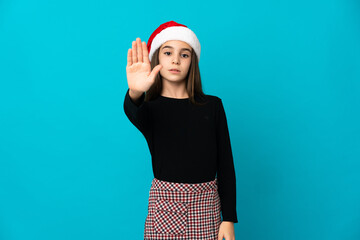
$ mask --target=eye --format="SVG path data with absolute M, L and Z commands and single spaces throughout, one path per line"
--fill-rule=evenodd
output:
M 164 54 L 169 56 L 171 53 L 170 52 L 164 52 Z M 185 55 L 186 56 L 185 58 L 188 58 L 189 56 L 188 54 L 182 54 L 184 56 Z M 169 53 L 169 55 L 167 53 Z

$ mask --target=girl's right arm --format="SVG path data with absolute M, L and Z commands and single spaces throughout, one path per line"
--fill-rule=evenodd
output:
M 128 50 L 126 71 L 127 75 L 128 87 L 124 101 L 124 109 L 125 113 L 131 122 L 143 133 L 148 129 L 148 111 L 147 107 L 144 103 L 145 96 L 145 92 L 151 87 L 155 80 L 156 76 L 162 67 L 160 64 L 154 67 L 154 68 L 151 72 L 151 67 L 148 54 L 147 46 L 145 42 L 141 42 L 140 38 L 138 38 L 132 42 L 132 49 Z

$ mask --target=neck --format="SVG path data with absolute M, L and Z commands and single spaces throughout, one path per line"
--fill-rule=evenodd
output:
M 168 97 L 177 98 L 188 98 L 189 96 L 186 90 L 185 81 L 178 82 L 174 82 L 163 80 L 163 84 L 161 93 L 160 95 Z

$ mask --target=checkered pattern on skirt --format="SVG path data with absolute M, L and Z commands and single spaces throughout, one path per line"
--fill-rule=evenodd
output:
M 184 183 L 168 182 L 154 178 L 151 185 L 149 196 L 148 213 L 145 221 L 144 238 L 146 240 L 207 240 L 217 240 L 219 227 L 221 223 L 221 218 L 220 214 L 221 210 L 220 200 L 218 192 L 217 178 L 209 182 L 197 183 Z

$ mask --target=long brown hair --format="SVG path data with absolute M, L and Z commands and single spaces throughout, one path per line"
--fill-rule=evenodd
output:
M 201 100 L 206 100 L 204 92 L 202 90 L 201 77 L 198 63 L 198 59 L 194 51 L 192 49 L 191 54 L 191 61 L 186 79 L 186 89 L 189 96 L 190 102 L 196 105 L 203 105 L 204 103 L 197 101 L 197 99 Z M 156 98 L 160 95 L 162 88 L 162 81 L 160 71 L 155 78 L 155 82 L 154 83 L 145 94 L 145 101 L 149 101 Z M 151 60 L 151 70 L 159 64 L 159 52 L 160 46 L 154 53 Z

